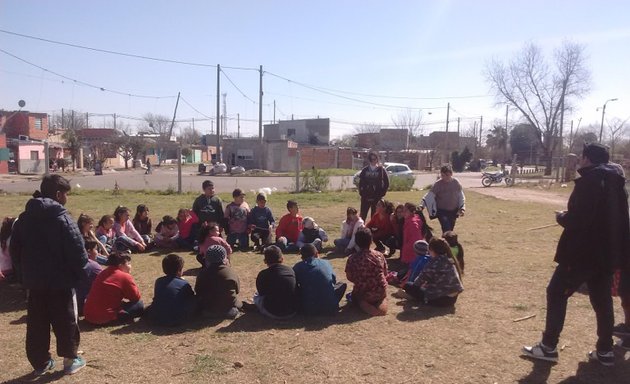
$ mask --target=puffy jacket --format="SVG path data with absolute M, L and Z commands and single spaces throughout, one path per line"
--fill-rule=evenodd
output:
M 358 188 L 360 196 L 364 199 L 375 201 L 380 199 L 387 194 L 389 186 L 389 177 L 387 172 L 381 164 L 372 170 L 369 165 L 362 169 L 359 176 L 359 184 Z
M 49 198 L 33 198 L 27 202 L 25 210 L 20 216 L 13 229 L 11 248 L 11 253 L 15 252 L 21 264 L 23 286 L 28 289 L 65 289 L 77 287 L 80 279 L 85 273 L 84 268 L 88 260 L 83 238 L 77 225 L 68 213 L 64 206 Z

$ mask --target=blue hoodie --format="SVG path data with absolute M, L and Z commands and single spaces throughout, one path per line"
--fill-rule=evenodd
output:
M 80 279 L 85 273 L 84 268 L 88 260 L 83 238 L 77 225 L 68 213 L 64 206 L 49 198 L 33 198 L 27 202 L 25 210 L 19 217 L 20 222 L 15 225 L 13 229 L 11 245 L 11 253 L 15 253 L 21 265 L 23 287 L 29 289 L 61 289 L 76 288 Z

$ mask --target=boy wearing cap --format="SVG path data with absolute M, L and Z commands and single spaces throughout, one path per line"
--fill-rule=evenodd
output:
M 222 202 L 219 196 L 215 195 L 213 182 L 209 180 L 205 180 L 202 184 L 203 193 L 195 199 L 191 210 L 197 215 L 200 224 L 211 222 L 220 223 L 221 226 L 224 221 L 224 214 Z
M 238 276 L 234 270 L 227 263 L 227 252 L 224 247 L 217 245 L 212 245 L 207 250 L 205 256 L 206 268 L 202 269 L 197 278 L 195 286 L 199 308 L 204 314 L 215 317 L 221 317 L 233 319 L 237 317 L 242 304 L 238 297 L 240 289 L 240 281 Z
M 248 223 L 251 233 L 251 239 L 253 242 L 255 251 L 260 250 L 269 245 L 271 241 L 270 236 L 270 231 L 272 226 L 276 224 L 272 213 L 269 207 L 266 206 L 266 197 L 264 193 L 259 193 L 256 198 L 256 206 L 251 209 L 248 218 Z
M 556 220 L 563 228 L 554 260 L 559 263 L 547 287 L 547 308 L 546 325 L 540 342 L 532 346 L 524 346 L 522 352 L 527 357 L 554 362 L 558 362 L 558 351 L 556 347 L 564 324 L 568 300 L 583 283 L 587 284 L 590 301 L 596 314 L 598 339 L 596 349 L 588 353 L 589 360 L 595 360 L 606 366 L 614 366 L 613 339 L 614 313 L 612 304 L 611 289 L 613 269 L 629 265 L 630 225 L 625 179 L 616 167 L 608 164 L 609 156 L 607 147 L 597 143 L 584 145 L 579 171 L 581 177 L 575 180 L 575 186 L 568 202 L 566 211 L 557 212 Z
M 319 227 L 312 217 L 305 217 L 303 220 L 303 229 L 300 233 L 297 240 L 296 245 L 300 249 L 306 244 L 313 244 L 318 251 L 322 251 L 322 243 L 328 241 L 328 237 L 326 233 L 323 229 Z
M 299 250 L 296 244 L 299 235 L 303 228 L 303 219 L 299 212 L 299 207 L 297 202 L 293 200 L 289 200 L 286 206 L 289 213 L 285 214 L 280 220 L 276 230 L 276 245 L 284 252 L 295 252 Z
M 245 194 L 240 188 L 235 188 L 232 194 L 234 200 L 226 206 L 224 217 L 227 222 L 227 242 L 233 249 L 238 241 L 239 251 L 249 251 L 248 226 L 248 216 L 250 212 L 250 208 L 245 199 Z

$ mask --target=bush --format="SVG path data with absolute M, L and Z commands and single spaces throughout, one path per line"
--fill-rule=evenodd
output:
M 388 191 L 410 191 L 414 184 L 415 180 L 410 178 L 396 177 L 390 177 L 389 181 L 390 181 L 389 187 Z
M 300 176 L 301 178 L 301 186 L 300 191 L 305 192 L 318 192 L 327 191 L 329 186 L 330 181 L 330 177 L 328 172 L 319 170 L 314 168 L 308 171 L 301 172 Z

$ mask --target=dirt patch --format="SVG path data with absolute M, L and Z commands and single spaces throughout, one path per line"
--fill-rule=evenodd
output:
M 561 193 L 555 189 L 553 190 L 546 189 L 543 187 L 502 187 L 471 188 L 475 192 L 486 195 L 495 197 L 502 200 L 526 202 L 533 202 L 565 207 L 568 200 L 568 191 L 564 188 Z

